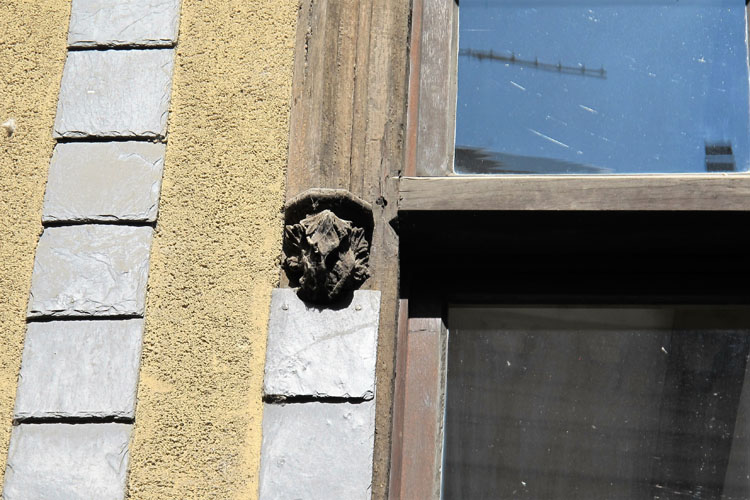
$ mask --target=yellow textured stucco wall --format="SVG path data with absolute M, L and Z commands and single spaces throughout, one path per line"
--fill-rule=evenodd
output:
M 291 87 L 294 38 L 298 6 L 296 0 L 183 0 L 169 124 L 168 145 L 158 223 L 152 250 L 146 316 L 146 329 L 128 487 L 129 498 L 141 500 L 168 499 L 257 499 L 262 410 L 261 393 L 270 293 L 278 281 Z
M 66 53 L 66 41 L 70 4 L 69 0 L 12 0 L 0 2 L 0 124 L 13 117 L 18 127 L 11 138 L 0 128 L 0 485 L 4 476 L 16 387 L 25 332 L 25 317 L 35 250 L 41 230 L 41 210 L 49 162 L 54 145 L 52 131 L 60 82 Z

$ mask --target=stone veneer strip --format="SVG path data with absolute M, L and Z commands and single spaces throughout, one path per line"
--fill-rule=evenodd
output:
M 39 241 L 32 277 L 31 291 L 28 307 L 29 318 L 66 316 L 71 317 L 100 316 L 143 316 L 144 312 L 150 249 L 153 231 L 152 227 L 139 227 L 112 225 L 80 225 L 46 228 Z
M 180 6 L 180 0 L 73 0 L 68 37 L 69 47 L 106 47 L 129 46 L 168 47 L 176 44 Z
M 173 69 L 174 49 L 151 50 L 69 51 L 63 74 L 53 134 L 54 138 L 139 138 L 162 139 L 166 136 L 167 119 L 171 90 L 171 77 Z
M 86 316 L 100 321 L 52 321 L 28 324 L 15 416 L 22 422 L 12 432 L 3 492 L 3 499 L 121 500 L 125 498 L 131 424 L 105 423 L 114 419 L 133 420 L 144 321 L 127 319 L 101 320 L 109 317 L 134 316 L 143 317 L 152 228 L 144 226 L 102 225 L 68 225 L 72 223 L 114 221 L 151 222 L 155 221 L 164 149 L 163 145 L 122 145 L 101 144 L 60 145 L 52 164 L 44 221 L 64 225 L 46 228 L 38 243 L 27 313 L 29 319 Z M 165 139 L 174 55 L 173 49 L 148 50 L 78 51 L 69 53 L 63 73 L 53 136 L 58 139 Z M 95 29 L 83 32 L 96 34 L 113 27 L 118 35 L 126 32 L 147 38 L 151 32 L 165 33 L 171 46 L 177 23 L 175 6 L 165 15 L 165 3 L 109 2 L 100 6 L 110 18 L 80 16 L 93 3 L 77 0 L 73 9 L 74 33 L 91 20 Z M 132 10 L 135 5 L 154 8 L 152 13 Z M 155 28 L 162 22 L 169 24 L 164 32 Z M 126 46 L 138 45 L 139 40 L 123 41 Z
M 142 319 L 127 320 L 79 321 L 54 321 L 29 324 L 25 344 L 14 413 L 14 418 L 18 420 L 32 418 L 113 418 L 134 419 L 136 395 L 144 323 Z
M 132 141 L 127 142 L 63 143 L 56 146 L 50 165 L 44 202 L 42 220 L 46 223 L 83 222 L 111 222 L 115 221 L 156 222 L 166 144 Z

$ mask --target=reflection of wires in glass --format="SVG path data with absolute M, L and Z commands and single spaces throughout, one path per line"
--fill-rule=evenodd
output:
M 711 143 L 705 142 L 705 163 L 707 172 L 727 172 L 736 171 L 736 166 L 732 146 L 730 142 L 721 142 Z
M 577 66 L 570 66 L 564 65 L 560 62 L 555 64 L 539 62 L 538 57 L 533 60 L 528 60 L 516 57 L 514 52 L 510 56 L 502 54 L 495 54 L 492 50 L 486 51 L 470 49 L 459 49 L 459 56 L 471 57 L 481 61 L 486 60 L 495 61 L 547 71 L 559 72 L 563 74 L 576 75 L 606 79 L 607 73 L 603 66 L 599 69 L 588 69 L 584 63 Z

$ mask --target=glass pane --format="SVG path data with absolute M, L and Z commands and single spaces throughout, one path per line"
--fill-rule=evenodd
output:
M 688 498 L 711 499 L 750 499 L 750 389 L 746 383 L 746 365 L 750 348 L 750 316 L 745 309 L 682 307 L 616 308 L 452 308 L 449 312 L 449 326 L 443 490 L 444 499 L 665 499 Z
M 660 173 L 748 171 L 748 72 L 745 1 L 736 0 L 460 0 L 457 114 L 455 172 L 469 174 L 523 173 L 546 174 Z

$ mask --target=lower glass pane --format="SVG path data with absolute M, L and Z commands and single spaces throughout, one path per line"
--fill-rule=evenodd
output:
M 449 313 L 449 328 L 443 490 L 445 499 L 670 499 L 674 498 L 727 499 L 750 499 L 750 395 L 745 380 L 750 341 L 750 314 L 744 308 L 665 307 L 632 308 L 590 307 L 452 308 Z

